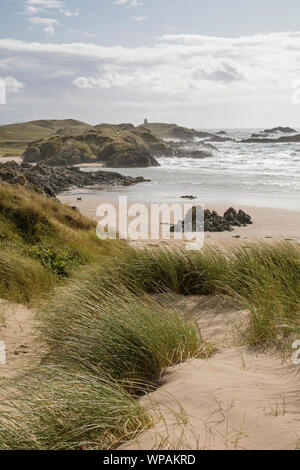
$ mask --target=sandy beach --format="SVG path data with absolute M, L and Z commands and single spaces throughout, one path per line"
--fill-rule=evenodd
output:
M 169 301 L 175 311 L 188 310 L 196 319 L 204 338 L 214 343 L 219 350 L 207 360 L 194 359 L 169 369 L 165 372 L 160 389 L 141 398 L 140 402 L 154 417 L 154 427 L 141 434 L 136 440 L 121 447 L 127 450 L 171 449 L 182 450 L 192 449 L 203 450 L 274 450 L 287 449 L 294 450 L 299 445 L 300 439 L 298 414 L 299 410 L 299 395 L 300 367 L 292 364 L 290 358 L 284 362 L 277 351 L 262 353 L 252 348 L 239 346 L 237 335 L 237 325 L 241 325 L 247 320 L 247 311 L 242 310 L 232 299 L 209 296 L 192 296 L 188 298 L 173 296 Z
M 267 242 L 278 241 L 286 241 L 300 243 L 300 212 L 291 210 L 266 208 L 262 207 L 247 206 L 236 204 L 235 209 L 241 209 L 252 216 L 253 224 L 246 227 L 235 228 L 233 232 L 205 233 L 205 243 L 221 245 L 232 243 L 236 244 L 242 242 L 246 243 L 251 242 L 256 242 L 262 240 Z M 117 202 L 109 200 L 103 200 L 98 197 L 86 194 L 85 190 L 76 190 L 76 196 L 70 192 L 63 193 L 58 197 L 61 202 L 70 206 L 75 206 L 79 209 L 81 213 L 97 220 L 96 213 L 97 207 L 101 204 L 106 203 L 113 204 L 117 211 L 117 216 L 119 217 Z M 220 204 L 211 202 L 204 207 L 212 210 L 216 210 L 219 214 L 223 214 L 230 206 L 230 204 Z M 157 240 L 152 240 L 150 233 L 147 234 L 142 231 L 143 240 L 135 241 L 134 245 L 157 243 Z M 150 215 L 150 204 L 145 204 L 146 209 Z M 168 243 L 168 241 L 160 239 L 160 242 Z M 76 200 L 81 197 L 81 201 Z M 129 205 L 134 204 L 130 201 Z

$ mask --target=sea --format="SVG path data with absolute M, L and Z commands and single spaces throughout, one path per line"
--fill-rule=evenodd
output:
M 205 204 L 216 203 L 216 204 L 243 205 L 300 210 L 300 143 L 242 143 L 241 140 L 248 137 L 253 133 L 259 133 L 263 129 L 225 129 L 228 138 L 233 138 L 236 142 L 215 142 L 211 143 L 220 151 L 217 156 L 203 159 L 168 157 L 164 158 L 158 157 L 161 167 L 115 169 L 105 168 L 104 171 L 116 171 L 124 175 L 137 176 L 143 176 L 152 181 L 129 187 L 103 187 L 81 190 L 81 195 L 99 195 L 99 199 L 116 200 L 120 194 L 127 195 L 129 201 L 140 202 L 182 202 L 181 196 L 190 195 L 197 197 L 197 202 Z M 213 133 L 216 133 L 223 129 L 200 129 Z M 95 171 L 95 168 L 82 168 L 83 171 Z M 289 134 L 276 134 L 275 137 Z M 295 130 L 300 133 L 300 129 Z

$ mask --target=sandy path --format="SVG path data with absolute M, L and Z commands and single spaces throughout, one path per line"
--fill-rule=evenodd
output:
M 158 390 L 141 398 L 140 402 L 149 412 L 154 414 L 154 427 L 141 435 L 134 442 L 124 445 L 121 449 L 284 449 L 295 449 L 300 446 L 300 367 L 294 365 L 289 361 L 284 363 L 275 355 L 260 354 L 235 344 L 232 328 L 236 322 L 244 322 L 246 312 L 238 310 L 232 301 L 219 301 L 215 298 L 192 297 L 183 301 L 176 301 L 176 310 L 187 304 L 188 309 L 197 317 L 203 336 L 218 345 L 219 349 L 217 353 L 207 360 L 192 360 L 168 370 L 163 378 L 162 385 Z
M 0 341 L 5 344 L 6 352 L 6 364 L 0 364 L 0 383 L 6 379 L 13 378 L 25 373 L 39 364 L 42 356 L 42 349 L 35 339 L 33 330 L 34 326 L 34 312 L 21 305 L 17 305 L 0 299 Z

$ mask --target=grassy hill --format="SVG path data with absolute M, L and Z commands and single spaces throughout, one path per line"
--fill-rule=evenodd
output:
M 195 137 L 208 137 L 213 135 L 205 132 L 200 132 L 181 126 L 175 124 L 159 123 L 148 123 L 138 127 L 146 129 L 154 135 L 159 138 L 164 139 L 170 139 L 191 140 Z
M 93 127 L 88 124 L 80 121 L 70 119 L 66 119 L 64 120 L 39 120 L 22 123 L 11 124 L 0 126 L 0 154 L 14 155 L 18 155 L 22 154 L 27 146 L 30 142 L 49 137 L 58 133 L 66 131 L 75 134 Z
M 1 182 L 0 187 L 0 297 L 22 303 L 29 303 L 38 298 L 48 295 L 54 286 L 60 283 L 71 274 L 73 270 L 83 265 L 92 264 L 107 253 L 111 253 L 121 243 L 111 241 L 103 242 L 96 237 L 95 222 L 57 201 L 16 186 Z

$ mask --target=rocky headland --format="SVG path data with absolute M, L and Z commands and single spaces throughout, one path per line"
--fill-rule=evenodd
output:
M 233 140 L 226 136 L 226 131 L 221 131 L 215 134 L 210 132 L 202 131 L 198 131 L 174 124 L 158 123 L 148 123 L 143 125 L 139 127 L 150 131 L 154 135 L 159 138 L 169 141 L 177 140 L 182 141 L 191 141 L 197 138 L 208 140 L 212 142 L 223 142 Z
M 24 153 L 24 162 L 29 163 L 37 163 L 41 162 L 51 166 L 60 166 L 73 165 L 83 163 L 90 163 L 101 162 L 104 166 L 113 168 L 128 167 L 136 167 L 159 166 L 158 162 L 154 156 L 170 153 L 170 149 L 162 140 L 157 138 L 148 131 L 139 129 L 130 124 L 116 125 L 110 125 L 102 124 L 77 134 L 61 133 L 33 142 L 29 145 Z
M 296 143 L 300 142 L 300 134 L 289 135 L 276 138 L 265 137 L 264 135 L 254 134 L 249 138 L 245 139 L 244 139 L 240 142 L 245 143 Z
M 85 163 L 101 163 L 104 167 L 115 168 L 120 168 L 160 166 L 157 157 L 167 157 L 172 156 L 202 158 L 214 156 L 219 151 L 211 145 L 201 142 L 195 143 L 193 149 L 185 149 L 181 142 L 180 146 L 173 142 L 167 142 L 158 136 L 153 134 L 151 130 L 144 126 L 135 127 L 131 124 L 112 125 L 108 124 L 101 124 L 81 132 L 66 133 L 62 128 L 54 135 L 30 143 L 23 155 L 25 163 L 43 163 L 50 166 L 67 166 Z M 190 142 L 198 133 L 192 130 L 180 133 L 183 142 Z
M 84 172 L 77 168 L 52 167 L 42 164 L 33 165 L 24 163 L 20 165 L 14 162 L 0 163 L 0 182 L 4 182 L 21 186 L 47 196 L 54 197 L 59 193 L 74 187 L 78 188 L 82 187 L 100 185 L 111 185 L 130 186 L 147 180 L 142 177 L 135 177 L 125 176 L 115 172 L 106 171 Z

